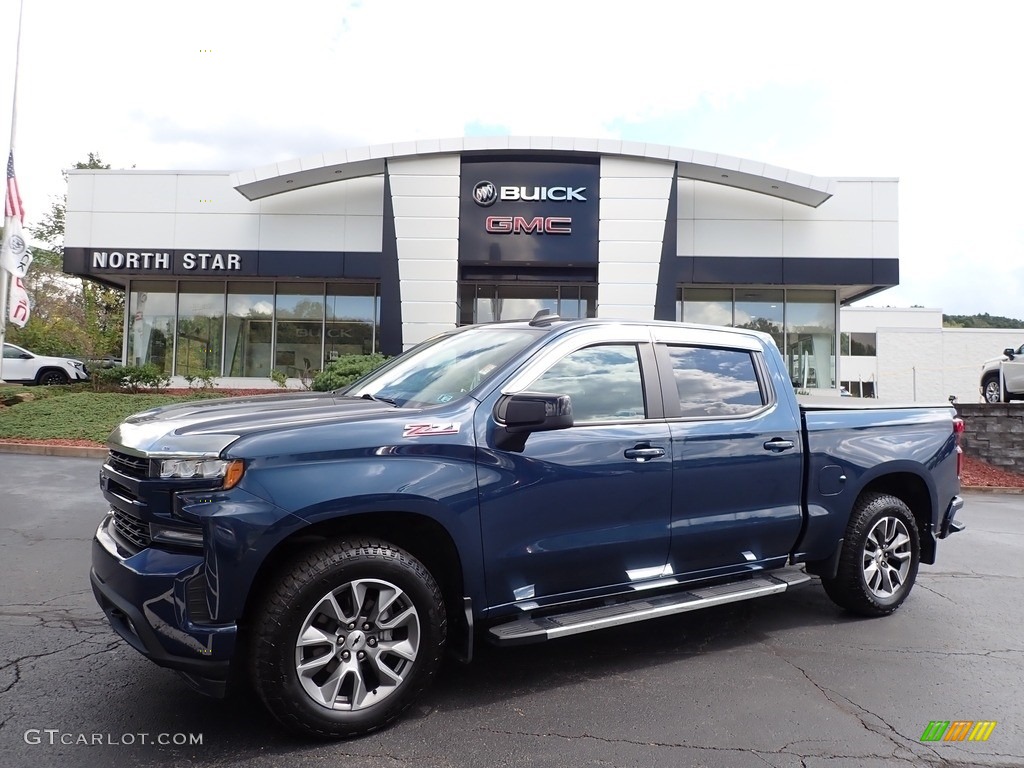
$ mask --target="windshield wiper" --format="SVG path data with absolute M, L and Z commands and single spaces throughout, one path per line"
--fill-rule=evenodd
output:
M 399 404 L 393 399 L 374 395 L 367 393 L 360 395 L 361 399 L 371 400 L 377 402 L 383 402 L 389 404 L 393 406 L 398 407 Z

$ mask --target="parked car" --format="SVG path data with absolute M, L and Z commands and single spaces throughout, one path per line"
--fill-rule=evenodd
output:
M 410 707 L 432 679 L 446 650 L 468 662 L 478 638 L 500 645 L 521 645 L 778 593 L 819 576 L 830 599 L 852 613 L 876 617 L 893 613 L 911 593 L 920 563 L 935 563 L 939 540 L 959 530 L 962 423 L 948 404 L 883 406 L 875 400 L 794 396 L 783 358 L 770 335 L 744 329 L 595 319 L 568 321 L 540 313 L 534 320 L 465 327 L 441 335 L 390 361 L 344 390 L 184 403 L 150 410 L 129 418 L 111 434 L 99 484 L 110 508 L 94 535 L 90 583 L 112 626 L 132 647 L 208 694 L 224 695 L 229 680 L 250 684 L 276 718 L 288 728 L 316 737 L 349 737 L 381 728 Z
M 983 363 L 980 384 L 980 388 L 984 400 L 989 403 L 1009 402 L 1015 399 L 1024 400 L 1024 344 L 1017 349 L 1009 348 L 1004 349 L 1002 357 L 994 358 Z M 1002 389 L 1000 385 L 1000 374 L 1003 378 Z
M 66 384 L 73 381 L 87 380 L 89 378 L 83 362 L 75 359 L 37 355 L 14 344 L 5 343 L 3 349 L 2 377 L 4 381 L 14 383 L 44 385 L 53 385 Z

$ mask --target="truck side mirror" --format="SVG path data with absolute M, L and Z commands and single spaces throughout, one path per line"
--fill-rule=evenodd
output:
M 1017 351 L 1012 348 L 1007 348 L 1003 350 L 1003 354 L 1011 360 L 1013 360 Z
M 522 451 L 529 433 L 565 429 L 574 425 L 570 395 L 523 392 L 517 394 L 501 396 L 495 407 L 494 415 L 499 427 L 495 436 L 496 446 L 502 450 Z

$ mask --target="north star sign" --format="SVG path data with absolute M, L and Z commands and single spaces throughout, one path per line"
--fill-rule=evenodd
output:
M 172 264 L 171 252 L 127 251 L 118 251 L 92 251 L 91 269 L 120 270 L 170 271 Z M 234 253 L 185 252 L 181 255 L 182 269 L 189 271 L 240 271 L 242 267 L 241 255 Z

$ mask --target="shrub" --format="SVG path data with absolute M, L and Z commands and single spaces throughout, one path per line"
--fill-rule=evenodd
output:
M 314 377 L 312 384 L 313 389 L 319 391 L 330 391 L 342 388 L 348 385 L 377 368 L 387 361 L 388 357 L 377 353 L 369 355 L 345 355 L 336 360 L 329 363 L 325 369 Z
M 214 387 L 217 376 L 214 371 L 207 369 L 202 369 L 184 377 L 188 384 L 190 389 L 210 389 Z
M 92 377 L 95 388 L 99 391 L 106 389 L 118 389 L 132 393 L 138 393 L 141 389 L 147 388 L 158 391 L 170 385 L 170 377 L 165 374 L 162 369 L 151 363 L 140 366 L 118 366 L 93 372 Z
M 283 388 L 287 386 L 287 374 L 283 371 L 276 369 L 271 372 L 270 377 L 279 387 Z

